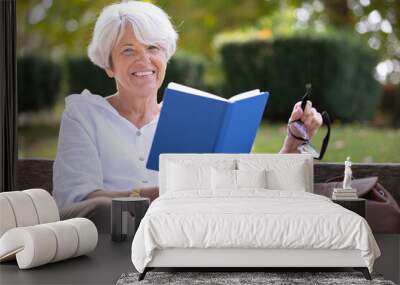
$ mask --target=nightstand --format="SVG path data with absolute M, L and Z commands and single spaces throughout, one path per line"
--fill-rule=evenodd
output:
M 357 198 L 359 199 L 346 200 L 342 200 L 332 199 L 333 202 L 338 204 L 345 208 L 354 212 L 364 218 L 366 217 L 366 200 L 361 198 Z
M 150 204 L 150 199 L 141 197 L 120 197 L 112 199 L 111 212 L 111 235 L 113 241 L 123 241 L 128 238 L 133 238 L 138 228 L 140 223 L 146 212 Z

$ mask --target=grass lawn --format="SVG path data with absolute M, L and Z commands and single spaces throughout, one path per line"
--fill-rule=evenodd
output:
M 59 129 L 59 125 L 35 125 L 33 126 L 26 126 L 18 128 L 18 156 L 26 158 L 29 157 L 54 159 L 56 154 L 58 138 Z
M 332 125 L 331 134 L 329 145 L 323 160 L 325 162 L 343 162 L 350 155 L 353 162 L 400 162 L 400 129 L 378 129 L 355 124 L 350 125 Z M 286 133 L 286 125 L 268 124 L 263 124 L 257 135 L 255 146 L 252 152 L 259 153 L 275 153 L 279 151 Z M 317 134 L 313 140 L 313 144 L 319 149 L 326 131 L 325 129 L 321 129 Z
M 395 162 L 400 163 L 400 129 L 379 129 L 368 127 L 361 125 L 354 124 L 350 125 L 332 125 L 331 140 L 323 161 L 328 162 L 343 162 L 347 156 L 351 156 L 353 162 Z M 19 157 L 38 157 L 54 159 L 56 154 L 58 130 L 58 125 L 40 125 L 36 126 L 26 126 L 18 128 L 19 152 Z M 277 153 L 281 147 L 286 130 L 284 124 L 274 124 L 264 123 L 261 127 L 258 133 L 253 151 L 255 153 Z M 314 139 L 315 145 L 319 147 L 325 134 L 325 130 L 321 130 Z

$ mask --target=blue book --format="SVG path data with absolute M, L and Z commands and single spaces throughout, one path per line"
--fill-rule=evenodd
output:
M 159 154 L 164 153 L 250 153 L 269 96 L 269 92 L 261 92 L 257 90 L 248 91 L 227 99 L 199 90 L 175 83 L 170 83 L 164 92 L 163 103 L 146 167 L 158 171 L 159 167 Z

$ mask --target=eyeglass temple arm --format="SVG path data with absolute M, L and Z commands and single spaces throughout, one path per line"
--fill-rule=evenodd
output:
M 303 96 L 301 100 L 302 101 L 301 106 L 302 110 L 304 111 L 305 108 L 308 100 L 310 99 L 311 91 L 311 84 L 307 84 L 306 87 L 306 92 Z
M 329 142 L 331 129 L 330 124 L 331 124 L 329 114 L 325 111 L 323 111 L 321 115 L 322 115 L 323 123 L 325 123 L 327 127 L 327 133 L 322 143 L 320 155 L 319 154 L 318 160 L 322 160 L 323 156 L 326 151 Z

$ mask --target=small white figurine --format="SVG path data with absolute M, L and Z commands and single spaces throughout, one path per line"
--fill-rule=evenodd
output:
M 343 181 L 343 189 L 352 189 L 351 185 L 352 173 L 351 166 L 352 164 L 350 160 L 350 156 L 349 158 L 348 156 L 345 162 L 344 180 Z
M 358 198 L 357 193 L 357 189 L 353 188 L 352 188 L 351 184 L 352 176 L 352 171 L 351 169 L 352 163 L 349 156 L 346 160 L 345 163 L 345 168 L 344 175 L 343 184 L 342 188 L 334 188 L 332 194 L 332 199 L 335 200 L 353 200 Z

